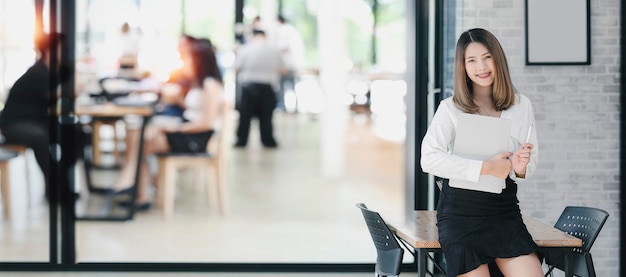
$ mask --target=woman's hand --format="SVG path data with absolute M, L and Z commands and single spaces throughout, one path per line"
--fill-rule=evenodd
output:
M 181 89 L 180 85 L 171 83 L 167 83 L 162 86 L 160 93 L 161 95 L 160 101 L 165 104 L 169 104 L 178 105 L 180 104 L 183 98 Z
M 481 170 L 481 174 L 493 175 L 494 176 L 501 179 L 506 179 L 511 171 L 512 165 L 511 160 L 508 158 L 513 154 L 510 152 L 503 152 L 493 156 L 489 161 L 484 161 Z
M 527 143 L 525 143 L 512 155 L 511 159 L 511 163 L 517 177 L 524 178 L 526 173 L 526 167 L 530 161 L 531 151 L 533 149 L 534 145 Z

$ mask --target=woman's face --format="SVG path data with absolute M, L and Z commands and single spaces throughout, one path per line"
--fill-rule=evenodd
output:
M 466 74 L 474 84 L 483 87 L 489 87 L 493 85 L 495 78 L 494 73 L 495 67 L 492 55 L 489 51 L 486 46 L 481 43 L 475 42 L 471 42 L 467 47 L 465 51 L 465 66 Z
M 194 62 L 191 56 L 188 55 L 183 57 L 183 74 L 188 77 L 193 78 L 195 77 L 194 64 Z
M 190 47 L 190 43 L 187 38 L 181 37 L 178 42 L 177 50 L 179 53 L 180 58 L 181 56 L 181 60 L 183 60 L 189 55 Z

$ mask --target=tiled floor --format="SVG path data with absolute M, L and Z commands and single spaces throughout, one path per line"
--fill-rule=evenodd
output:
M 208 207 L 203 193 L 195 191 L 186 175 L 180 176 L 174 218 L 165 221 L 156 208 L 144 213 L 137 214 L 135 220 L 128 222 L 94 222 L 78 221 L 77 226 L 77 256 L 79 262 L 128 262 L 305 263 L 372 263 L 375 259 L 375 251 L 359 210 L 354 205 L 361 201 L 385 215 L 399 214 L 403 208 L 404 182 L 403 178 L 404 150 L 402 139 L 382 139 L 374 134 L 377 126 L 404 128 L 403 122 L 374 122 L 371 117 L 361 114 L 348 114 L 343 125 L 324 117 L 307 114 L 278 114 L 275 119 L 276 135 L 281 147 L 274 150 L 261 148 L 258 136 L 257 126 L 253 125 L 249 146 L 244 149 L 230 149 L 227 176 L 229 212 L 224 218 Z M 15 215 L 12 219 L 0 221 L 0 261 L 47 261 L 48 223 L 47 210 L 37 193 L 37 179 L 35 175 L 29 199 L 24 189 L 13 189 Z M 155 276 L 173 276 L 173 274 L 137 273 L 19 273 L 14 276 Z M 95 181 L 103 185 L 111 184 L 114 174 L 105 173 L 95 176 Z M 16 160 L 12 170 L 15 180 L 19 180 L 24 161 Z M 270 274 L 274 276 L 336 276 L 336 274 Z M 245 274 L 203 274 L 202 276 L 248 276 Z M 366 276 L 363 274 L 341 274 L 341 276 Z M 185 274 L 184 276 L 200 276 L 200 274 Z M 249 276 L 266 276 L 261 273 Z

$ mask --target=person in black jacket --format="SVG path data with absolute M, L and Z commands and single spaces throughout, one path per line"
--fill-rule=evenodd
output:
M 26 145 L 33 150 L 37 162 L 43 173 L 46 186 L 46 196 L 49 197 L 48 183 L 52 159 L 50 149 L 50 123 L 55 101 L 54 93 L 59 81 L 51 82 L 50 57 L 52 44 L 59 45 L 60 34 L 52 34 L 45 36 L 36 43 L 38 54 L 37 60 L 13 85 L 8 94 L 0 119 L 0 130 L 5 139 L 5 143 L 12 144 Z

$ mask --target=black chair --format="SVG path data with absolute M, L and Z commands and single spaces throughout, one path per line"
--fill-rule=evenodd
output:
M 601 230 L 609 215 L 606 211 L 597 208 L 587 207 L 567 206 L 564 210 L 554 226 L 556 228 L 568 234 L 576 237 L 582 240 L 582 247 L 574 249 L 571 261 L 573 261 L 573 271 L 574 275 L 582 277 L 596 277 L 590 250 L 593 244 Z M 546 251 L 546 264 L 550 267 L 545 276 L 552 275 L 553 268 L 564 269 L 564 253 L 558 253 Z
M 379 213 L 369 210 L 364 203 L 358 203 L 357 207 L 361 209 L 364 218 L 377 251 L 377 257 L 375 269 L 377 276 L 395 276 L 400 274 L 404 250 L 402 249 L 395 236 L 391 231 L 382 218 Z
M 132 83 L 140 81 L 139 79 L 130 77 L 118 76 L 112 77 L 106 77 L 99 79 L 99 84 L 101 91 L 96 94 L 90 95 L 93 97 L 105 98 L 101 100 L 112 101 L 119 97 L 125 97 L 129 95 L 132 91 Z

